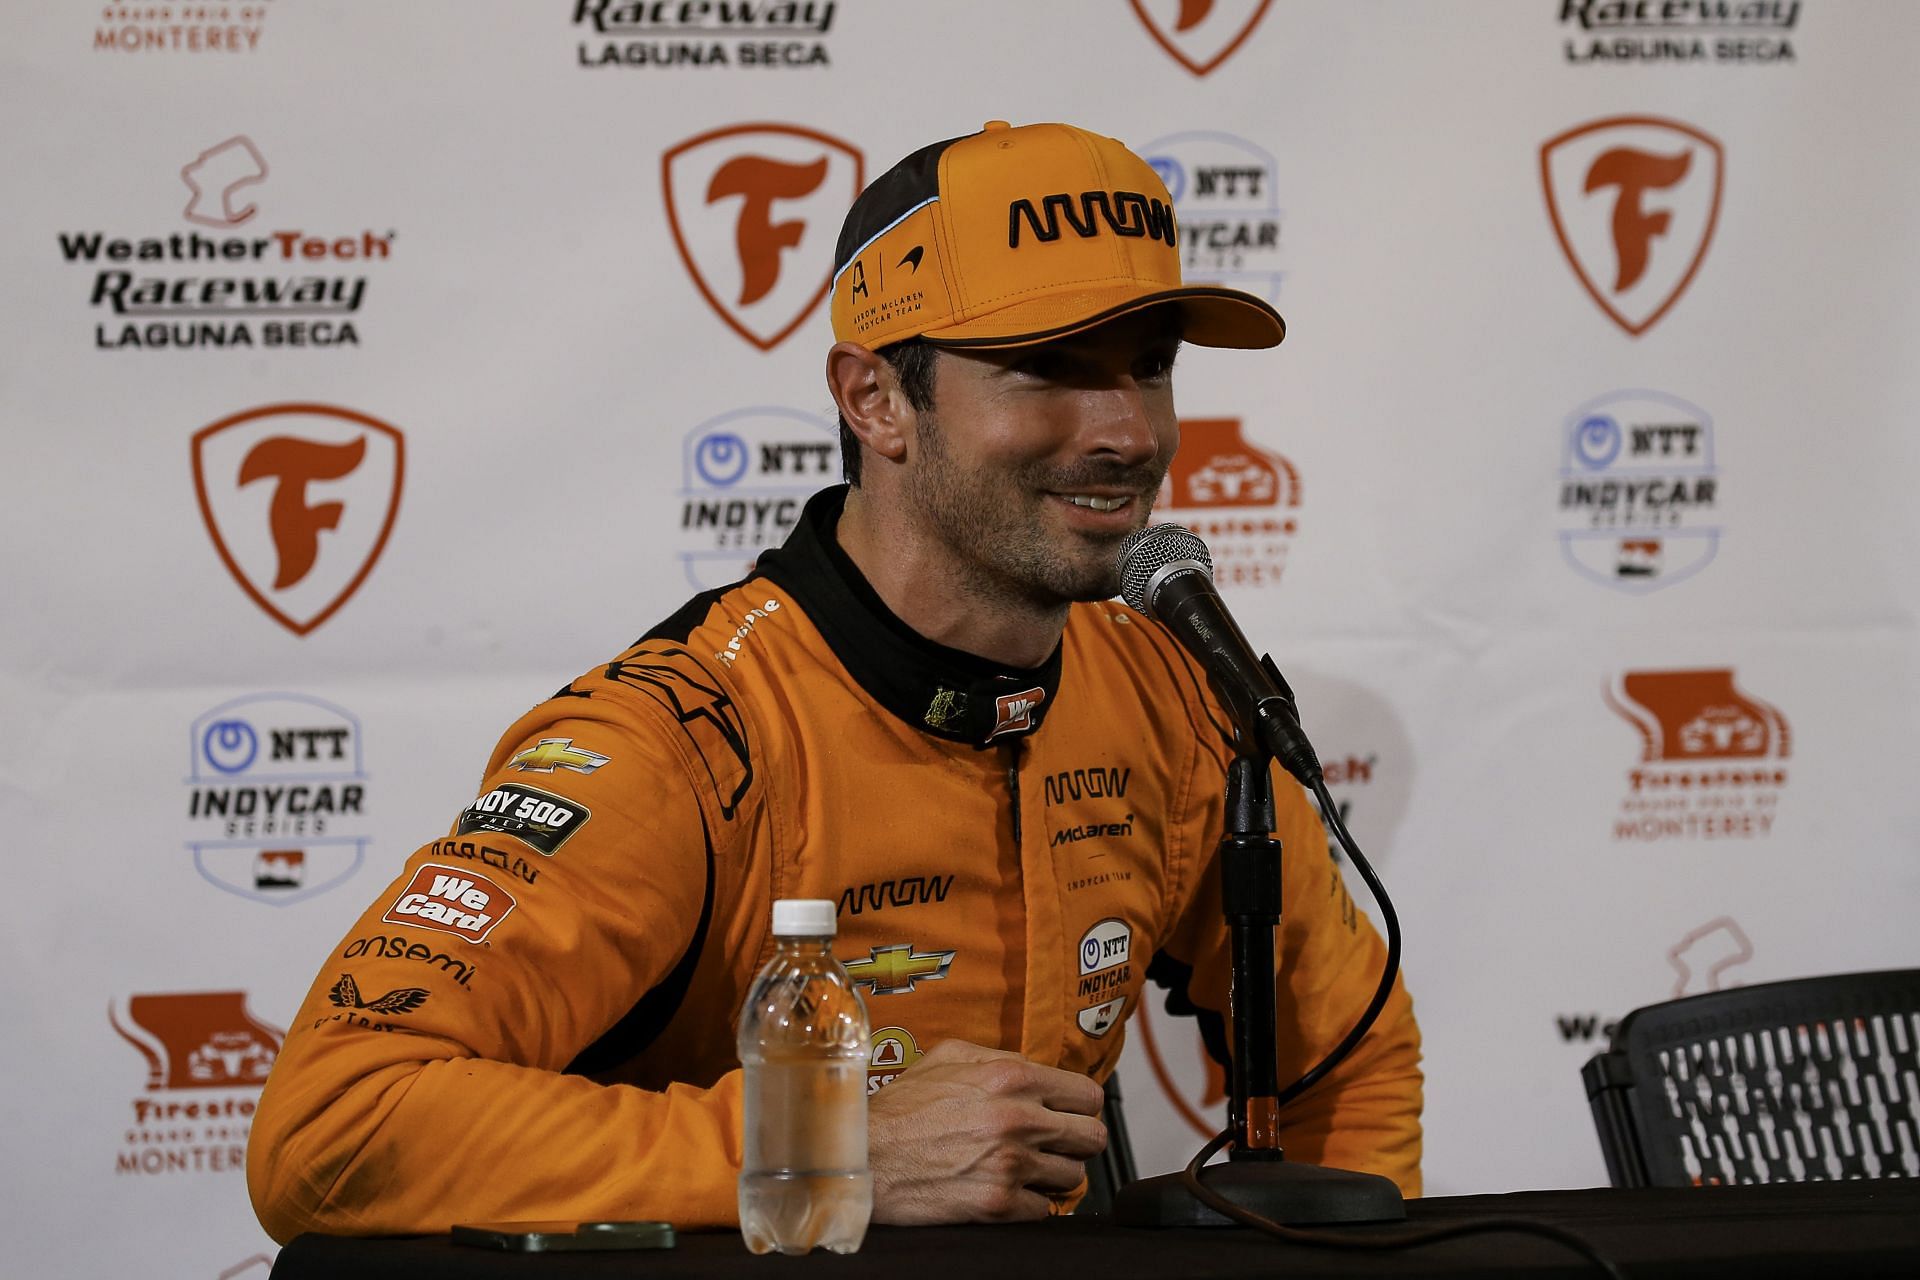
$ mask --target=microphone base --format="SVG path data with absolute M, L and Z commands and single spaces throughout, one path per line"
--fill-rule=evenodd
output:
M 1237 1205 L 1289 1226 L 1402 1221 L 1406 1218 L 1405 1204 L 1396 1183 L 1377 1175 L 1285 1161 L 1233 1160 L 1201 1169 L 1199 1176 L 1207 1187 Z M 1119 1189 L 1114 1198 L 1113 1219 L 1122 1226 L 1141 1228 L 1241 1226 L 1196 1199 L 1177 1172 L 1137 1180 Z

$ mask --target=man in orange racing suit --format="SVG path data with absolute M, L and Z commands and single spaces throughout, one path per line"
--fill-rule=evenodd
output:
M 912 1223 L 1038 1217 L 1073 1190 L 1104 1141 L 1101 1089 L 1150 980 L 1215 1024 L 1227 1005 L 1228 953 L 1215 860 L 1229 743 L 1220 706 L 1159 624 L 1114 602 L 1116 546 L 1145 521 L 1179 439 L 1170 375 L 1177 346 L 1272 347 L 1285 330 L 1269 305 L 1229 289 L 1181 286 L 1170 199 L 1152 169 L 1115 141 L 1066 126 L 990 124 L 980 133 L 922 148 L 869 187 L 851 209 L 839 243 L 828 370 L 851 484 L 815 495 L 788 540 L 741 583 L 696 597 L 615 660 L 574 681 L 507 730 L 453 832 L 417 851 L 330 956 L 294 1021 L 254 1118 L 247 1181 L 270 1234 L 442 1232 L 456 1221 L 659 1218 L 689 1227 L 735 1223 L 742 1109 L 733 1020 L 770 945 L 771 902 L 800 896 L 839 902 L 837 953 L 868 997 L 874 1029 L 870 1137 L 875 1222 Z M 1277 788 L 1286 903 L 1277 943 L 1279 1079 L 1293 1080 L 1343 1036 L 1377 984 L 1384 947 L 1347 899 L 1309 800 L 1282 775 Z M 1397 988 L 1372 1032 L 1335 1071 L 1281 1114 L 1280 1135 L 1290 1157 L 1384 1174 L 1419 1191 L 1420 1043 L 1405 990 Z

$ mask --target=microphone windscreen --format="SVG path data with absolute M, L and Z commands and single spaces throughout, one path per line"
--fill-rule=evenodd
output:
M 1118 554 L 1122 597 L 1128 605 L 1143 612 L 1154 613 L 1147 593 L 1154 577 L 1165 566 L 1179 562 L 1198 562 L 1211 579 L 1213 564 L 1205 542 L 1183 526 L 1168 523 L 1148 526 L 1132 533 L 1122 542 Z

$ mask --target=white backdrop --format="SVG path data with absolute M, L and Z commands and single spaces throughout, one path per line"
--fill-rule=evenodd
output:
M 273 1248 L 253 1222 L 237 1161 L 261 1072 L 324 951 L 406 854 L 467 802 L 494 736 L 523 709 L 780 536 L 793 499 L 836 477 L 820 367 L 830 331 L 817 296 L 851 189 L 921 143 L 1005 120 L 1067 119 L 1117 135 L 1156 161 L 1176 195 L 1193 280 L 1228 280 L 1276 299 L 1291 328 L 1278 353 L 1187 352 L 1177 392 L 1188 435 L 1167 502 L 1210 539 L 1239 616 L 1294 678 L 1310 729 L 1406 921 L 1406 967 L 1426 1035 L 1430 1193 L 1603 1182 L 1577 1069 L 1620 1013 L 1685 991 L 1917 961 L 1916 614 L 1915 402 L 1920 9 L 1895 0 L 1680 5 L 1676 26 L 1640 26 L 1632 5 L 1555 0 L 664 4 L 259 1 L 251 4 L 13 5 L 0 18 L 0 164 L 9 178 L 0 333 L 1 515 L 11 553 L 0 641 L 0 706 L 15 746 L 0 797 L 15 846 L 3 908 L 11 983 L 0 1075 L 14 1108 L 0 1199 L 29 1274 L 263 1275 Z M 1122 1071 L 1141 1165 L 1173 1167 L 1217 1112 L 1190 1027 L 1158 1020 L 1157 1069 L 1136 1026 Z M 772 205 L 799 237 L 757 284 L 730 250 L 743 204 L 701 186 L 731 156 L 826 163 L 815 186 Z

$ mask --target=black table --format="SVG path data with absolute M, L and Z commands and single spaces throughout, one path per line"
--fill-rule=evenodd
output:
M 609 1280 L 613 1277 L 830 1276 L 840 1280 L 1005 1280 L 1027 1276 L 1069 1280 L 1115 1280 L 1122 1277 L 1230 1277 L 1473 1276 L 1562 1278 L 1603 1274 L 1579 1255 L 1544 1238 L 1508 1233 L 1477 1235 L 1402 1252 L 1344 1252 L 1282 1243 L 1243 1229 L 1145 1231 L 1121 1228 L 1099 1218 L 1074 1217 L 1003 1226 L 872 1229 L 856 1256 L 751 1257 L 735 1232 L 683 1233 L 675 1251 L 510 1255 L 454 1246 L 445 1236 L 377 1239 L 301 1235 L 280 1253 L 271 1280 Z M 1534 1218 L 1575 1230 L 1634 1278 L 1893 1276 L 1920 1277 L 1920 1179 L 1722 1188 L 1548 1191 L 1409 1201 L 1409 1224 L 1341 1229 L 1371 1239 L 1478 1218 Z

